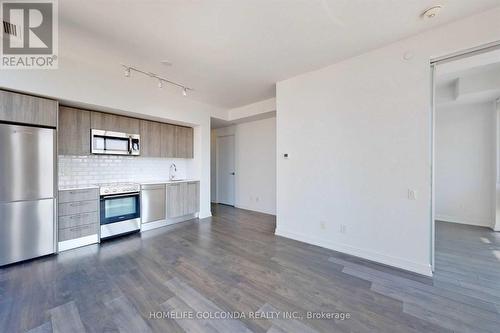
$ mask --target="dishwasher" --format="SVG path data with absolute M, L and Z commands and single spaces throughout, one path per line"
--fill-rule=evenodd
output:
M 148 184 L 146 185 L 141 185 L 141 221 L 142 225 L 146 225 L 146 224 L 159 221 L 164 221 L 166 218 L 166 189 L 165 184 Z

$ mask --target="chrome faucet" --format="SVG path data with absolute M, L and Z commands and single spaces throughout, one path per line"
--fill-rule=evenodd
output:
M 177 172 L 177 168 L 175 163 L 173 163 L 170 165 L 169 172 L 169 178 L 170 180 L 174 180 L 175 178 L 175 172 Z

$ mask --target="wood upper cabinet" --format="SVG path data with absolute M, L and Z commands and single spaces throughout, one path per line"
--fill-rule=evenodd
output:
M 163 124 L 153 121 L 141 120 L 140 123 L 141 147 L 141 156 L 148 157 L 162 157 L 162 147 L 161 143 L 162 141 L 161 137 L 162 127 Z
M 176 126 L 176 130 L 175 134 L 176 138 L 176 157 L 181 158 L 193 158 L 193 128 L 178 126 Z
M 74 108 L 62 106 L 59 111 L 59 129 L 58 133 L 59 143 L 59 155 L 89 155 L 91 150 L 90 147 L 90 133 L 91 129 L 97 129 L 141 135 L 141 156 L 148 157 L 187 158 L 193 158 L 193 128 L 186 127 L 152 121 L 144 120 L 100 112 L 90 111 Z
M 58 102 L 53 100 L 0 90 L 0 120 L 17 123 L 37 125 L 51 127 L 57 127 L 57 122 Z
M 97 129 L 110 131 L 121 132 L 131 134 L 138 134 L 140 131 L 140 121 L 139 119 L 116 115 L 107 113 L 97 112 L 91 112 L 91 129 Z
M 176 148 L 177 143 L 176 130 L 177 126 L 169 124 L 161 123 L 161 157 L 166 157 L 173 158 L 177 157 Z
M 186 127 L 173 125 L 169 124 L 162 124 L 162 133 L 161 137 L 162 153 L 162 157 L 181 158 L 193 158 L 193 128 Z
M 58 154 L 63 155 L 90 155 L 90 124 L 91 112 L 89 111 L 69 107 L 61 106 L 59 110 L 58 142 Z

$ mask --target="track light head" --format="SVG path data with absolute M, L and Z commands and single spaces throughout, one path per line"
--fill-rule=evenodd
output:
M 130 69 L 131 68 L 127 67 L 125 69 L 125 77 L 130 77 Z
M 158 82 L 158 87 L 161 88 L 163 87 L 163 82 L 160 78 Z
M 187 96 L 187 89 L 184 87 L 182 91 L 182 95 L 185 96 Z

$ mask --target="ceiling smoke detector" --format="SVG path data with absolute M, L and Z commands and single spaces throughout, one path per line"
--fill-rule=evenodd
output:
M 164 60 L 160 61 L 161 64 L 165 66 L 172 66 L 172 63 L 170 61 L 166 60 Z
M 427 9 L 422 13 L 422 17 L 425 19 L 431 19 L 437 16 L 441 10 L 442 8 L 442 6 L 440 5 L 436 5 Z

